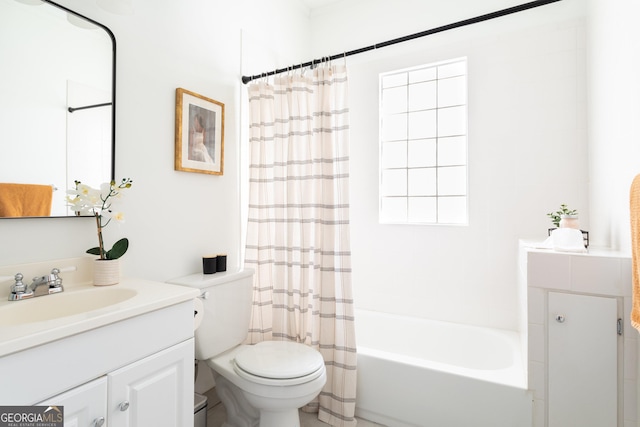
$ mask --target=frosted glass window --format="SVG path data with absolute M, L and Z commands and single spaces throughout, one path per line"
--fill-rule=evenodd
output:
M 407 167 L 407 143 L 403 141 L 399 142 L 394 142 L 384 143 L 382 149 L 382 153 L 381 157 L 382 161 L 382 167 L 385 169 L 399 168 L 403 168 Z
M 401 197 L 396 198 L 388 197 L 383 197 L 381 203 L 380 213 L 382 222 L 393 223 L 403 223 L 407 221 L 407 198 Z
M 384 170 L 382 176 L 382 192 L 383 196 L 407 196 L 407 169 L 391 169 L 389 170 Z
M 438 99 L 438 107 L 444 107 L 462 105 L 466 104 L 467 95 L 466 88 L 466 76 L 460 76 L 437 81 Z
M 436 189 L 436 168 L 417 168 L 408 170 L 408 196 L 434 196 L 437 194 Z
M 387 115 L 396 113 L 405 112 L 407 111 L 407 86 L 402 86 L 383 90 L 383 114 Z
M 430 110 L 426 111 L 409 112 L 408 116 L 408 140 L 416 139 L 431 138 L 437 136 L 437 130 L 438 116 L 436 110 Z
M 465 165 L 467 157 L 466 148 L 466 137 L 462 136 L 458 137 L 447 137 L 438 139 L 437 164 L 441 166 L 461 165 Z M 409 150 L 410 162 L 411 160 L 411 146 Z
M 466 134 L 466 106 L 460 106 L 458 107 L 452 107 L 440 109 L 438 111 L 438 117 L 437 132 L 438 136 L 447 136 L 462 135 Z
M 410 197 L 408 200 L 408 204 L 407 221 L 413 223 L 435 223 L 437 220 L 437 201 L 436 197 Z
M 456 166 L 454 167 L 446 167 L 438 168 L 438 195 L 446 196 L 453 195 L 466 195 L 466 167 L 462 166 Z
M 397 74 L 391 74 L 383 76 L 382 81 L 382 87 L 385 88 L 401 86 L 406 86 L 408 77 L 406 73 L 401 73 Z
M 449 77 L 466 75 L 467 71 L 466 60 L 460 61 L 454 61 L 447 64 L 440 65 L 438 68 L 438 79 L 444 79 Z
M 394 115 L 387 116 L 383 119 L 382 128 L 383 141 L 406 140 L 407 136 L 407 114 L 398 114 Z
M 437 149 L 436 139 L 422 139 L 418 140 L 412 140 L 408 142 L 407 166 L 411 168 L 424 167 L 433 167 L 437 165 L 437 159 L 439 156 Z
M 436 80 L 437 78 L 437 73 L 438 67 L 428 67 L 427 68 L 423 68 L 413 71 L 409 72 L 408 75 L 409 83 L 415 83 L 427 81 Z
M 467 221 L 467 197 L 440 197 L 438 200 L 438 222 L 448 224 L 465 224 Z
M 436 104 L 437 98 L 436 94 L 437 84 L 434 80 L 433 82 L 429 82 L 414 84 L 408 86 L 409 93 L 408 94 L 409 98 L 408 103 L 408 111 L 413 111 L 431 109 L 436 108 Z M 405 100 L 405 108 L 407 111 L 407 105 Z
M 453 60 L 385 73 L 380 76 L 380 189 L 379 218 L 381 223 L 407 224 L 466 224 L 468 220 L 467 111 L 467 58 Z

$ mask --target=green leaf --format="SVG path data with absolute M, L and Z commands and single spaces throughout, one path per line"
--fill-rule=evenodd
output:
M 86 252 L 86 253 L 100 256 L 100 248 L 98 247 L 93 247 L 95 248 L 88 249 Z
M 124 255 L 128 249 L 129 243 L 128 238 L 122 238 L 114 244 L 111 250 L 107 251 L 106 255 L 106 259 L 117 259 Z

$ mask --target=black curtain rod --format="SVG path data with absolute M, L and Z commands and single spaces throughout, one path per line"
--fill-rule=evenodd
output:
M 107 103 L 104 103 L 91 105 L 79 107 L 73 108 L 75 107 L 68 107 L 68 111 L 71 113 L 73 113 L 75 111 L 86 109 L 94 108 L 112 105 L 111 101 Z
M 246 84 L 255 79 L 278 74 L 293 70 L 315 65 L 325 61 L 337 59 L 400 43 L 461 27 L 493 19 L 512 14 L 560 1 L 562 0 L 538 0 L 493 12 L 424 31 L 362 48 L 311 61 L 305 63 L 293 65 L 287 68 L 278 69 L 258 75 L 248 76 L 242 76 L 242 82 Z

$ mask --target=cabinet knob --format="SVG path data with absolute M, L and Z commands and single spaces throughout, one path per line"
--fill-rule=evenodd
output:
M 559 323 L 564 323 L 565 321 L 565 316 L 561 314 L 559 314 L 555 316 L 555 320 Z
M 129 407 L 129 401 L 124 401 L 120 403 L 119 407 L 120 411 L 126 411 Z
M 103 417 L 99 417 L 94 420 L 93 425 L 95 427 L 99 427 L 103 426 L 105 422 L 105 418 Z

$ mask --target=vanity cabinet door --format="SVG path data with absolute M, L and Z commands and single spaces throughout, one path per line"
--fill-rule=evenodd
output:
M 617 300 L 612 298 L 553 292 L 548 292 L 548 299 L 548 390 L 549 396 L 548 405 L 549 427 L 614 427 L 619 425 L 617 420 L 618 402 L 618 365 Z
M 109 386 L 108 406 L 109 407 L 109 427 L 141 427 L 145 426 L 164 427 L 193 427 L 194 372 L 194 341 L 191 339 L 108 374 Z
M 63 406 L 64 412 L 64 427 L 95 427 L 106 426 L 107 406 L 107 378 L 103 377 L 38 403 L 39 406 Z

